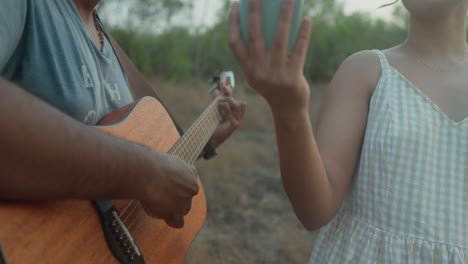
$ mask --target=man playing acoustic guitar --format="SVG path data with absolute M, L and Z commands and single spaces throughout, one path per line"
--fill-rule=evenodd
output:
M 16 201 L 78 199 L 82 200 L 113 199 L 134 199 L 140 201 L 152 216 L 165 220 L 168 225 L 180 229 L 184 224 L 184 216 L 190 211 L 192 198 L 198 191 L 195 168 L 176 156 L 152 151 L 146 148 L 105 134 L 92 127 L 106 114 L 130 103 L 134 100 L 126 77 L 107 35 L 103 31 L 95 11 L 98 0 L 3 0 L 0 10 L 0 77 L 0 124 L 0 199 Z M 215 149 L 239 127 L 244 115 L 246 104 L 235 99 L 229 86 L 221 84 L 221 89 L 225 94 L 221 104 L 227 116 L 214 133 L 210 142 Z

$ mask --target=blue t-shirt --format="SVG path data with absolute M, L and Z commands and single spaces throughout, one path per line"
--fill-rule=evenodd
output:
M 2 0 L 2 8 L 0 8 L 0 73 L 1 77 L 16 83 L 31 93 L 85 124 L 93 125 L 106 114 L 133 101 L 126 77 L 112 48 L 106 37 L 102 51 L 97 48 L 89 37 L 81 17 L 72 0 Z

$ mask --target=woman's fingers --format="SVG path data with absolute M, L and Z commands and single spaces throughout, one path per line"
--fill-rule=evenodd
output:
M 248 61 L 248 55 L 246 47 L 243 41 L 241 36 L 240 25 L 240 21 L 239 2 L 235 1 L 232 5 L 231 12 L 229 18 L 229 36 L 228 34 L 229 41 L 229 45 L 233 53 L 237 60 L 243 67 Z
M 304 67 L 306 59 L 307 53 L 308 48 L 310 43 L 312 28 L 312 21 L 308 18 L 303 20 L 293 52 L 290 59 L 291 66 L 294 71 L 302 71 Z
M 248 53 L 251 58 L 248 59 L 260 60 L 263 59 L 263 55 L 265 48 L 265 46 L 262 31 L 262 0 L 249 0 L 249 11 L 248 20 L 249 28 L 248 26 L 249 36 L 249 42 Z
M 280 17 L 278 23 L 277 30 L 274 41 L 272 49 L 272 64 L 278 66 L 283 65 L 287 62 L 289 37 L 291 28 L 291 24 L 294 11 L 294 0 L 283 0 L 280 13 Z

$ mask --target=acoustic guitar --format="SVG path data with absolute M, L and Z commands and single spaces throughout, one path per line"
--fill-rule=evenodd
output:
M 115 263 L 128 264 L 156 263 L 167 264 L 178 264 L 183 263 L 188 248 L 203 225 L 206 215 L 206 199 L 201 182 L 198 176 L 200 188 L 199 193 L 193 198 L 191 211 L 185 216 L 185 226 L 181 229 L 174 229 L 166 225 L 164 221 L 151 218 L 136 200 L 90 201 L 54 201 L 27 203 L 0 202 L 0 238 L 3 250 L 0 245 L 0 263 L 19 264 L 51 263 L 70 264 L 111 264 Z M 191 164 L 195 162 L 218 125 L 223 120 L 218 107 L 221 96 L 217 96 L 181 138 L 168 113 L 158 100 L 152 97 L 144 97 L 125 107 L 117 110 L 104 117 L 95 128 L 103 132 L 135 143 L 144 145 L 158 152 L 170 153 L 179 157 Z M 230 86 L 234 88 L 234 77 L 232 72 L 223 72 L 215 81 L 229 82 Z

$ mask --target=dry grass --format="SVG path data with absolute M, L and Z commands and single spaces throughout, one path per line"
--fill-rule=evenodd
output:
M 208 213 L 205 225 L 193 243 L 187 257 L 186 264 L 226 263 L 307 263 L 310 251 L 313 244 L 314 235 L 306 231 L 297 219 L 284 192 L 279 174 L 277 150 L 271 114 L 265 101 L 244 84 L 238 84 L 236 95 L 239 99 L 246 101 L 249 105 L 243 125 L 219 150 L 219 155 L 211 161 L 200 161 L 196 164 L 202 179 L 207 197 Z M 170 84 L 157 79 L 152 79 L 152 83 L 174 116 L 183 128 L 187 129 L 209 103 L 210 99 L 207 93 L 209 87 L 206 82 L 196 80 L 184 83 Z M 312 91 L 313 100 L 311 114 L 314 124 L 323 86 Z

